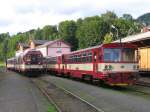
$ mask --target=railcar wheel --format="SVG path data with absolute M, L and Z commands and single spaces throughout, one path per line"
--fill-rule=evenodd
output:
M 100 79 L 99 80 L 99 86 L 109 86 L 105 83 L 106 82 Z

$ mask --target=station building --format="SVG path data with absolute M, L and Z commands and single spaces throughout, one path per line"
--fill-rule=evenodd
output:
M 36 49 L 41 51 L 44 57 L 47 56 L 54 57 L 55 56 L 59 56 L 63 54 L 69 53 L 71 51 L 71 47 L 70 44 L 69 44 L 66 42 L 60 39 L 57 39 L 57 40 L 45 42 L 45 43 L 36 47 Z
M 24 52 L 29 49 L 33 49 L 40 50 L 44 57 L 48 56 L 52 57 L 57 56 L 61 56 L 59 55 L 65 54 L 71 52 L 71 45 L 68 43 L 60 39 L 55 40 L 51 41 L 45 40 L 34 40 L 30 39 L 29 42 L 29 44 L 23 43 L 18 43 L 17 51 L 16 52 L 16 56 L 20 55 L 19 54 Z

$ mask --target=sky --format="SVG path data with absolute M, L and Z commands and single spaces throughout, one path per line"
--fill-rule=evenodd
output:
M 150 12 L 150 0 L 0 0 L 0 33 L 2 33 L 9 32 L 11 35 L 20 32 L 24 32 L 33 29 L 41 28 L 46 25 L 58 25 L 59 22 L 66 20 L 75 20 L 79 18 L 84 18 L 89 16 L 100 15 L 107 12 L 108 11 L 114 11 L 118 16 L 122 16 L 122 14 L 126 13 L 130 14 L 135 18 L 145 13 L 146 13 Z

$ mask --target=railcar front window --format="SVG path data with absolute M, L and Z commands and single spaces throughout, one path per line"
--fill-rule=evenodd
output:
M 123 50 L 123 54 L 122 52 L 123 56 L 123 61 L 127 61 L 127 62 L 131 61 L 135 61 L 135 49 L 126 48 L 124 49 Z
M 121 61 L 121 49 L 111 48 L 105 48 L 104 51 L 104 61 L 107 62 L 117 62 Z

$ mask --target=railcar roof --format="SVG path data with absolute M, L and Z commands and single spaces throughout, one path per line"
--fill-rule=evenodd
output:
M 50 40 L 32 40 L 35 44 L 40 45 L 41 45 L 49 41 Z
M 97 48 L 101 47 L 103 45 L 96 45 L 98 46 L 88 47 L 90 48 L 81 49 L 76 51 L 72 51 L 71 53 L 75 53 L 83 51 L 85 51 Z M 69 53 L 68 52 L 68 54 L 69 54 Z
M 112 46 L 119 46 L 121 44 L 118 42 L 114 43 L 103 44 L 99 45 L 87 48 L 78 50 L 77 51 L 73 51 L 70 53 L 65 53 L 68 54 L 76 53 L 89 50 L 98 48 L 102 47 L 106 47 L 109 46 L 107 47 Z M 134 45 L 130 43 L 121 43 L 122 45 L 122 47 L 128 47 L 127 44 L 130 45 Z

